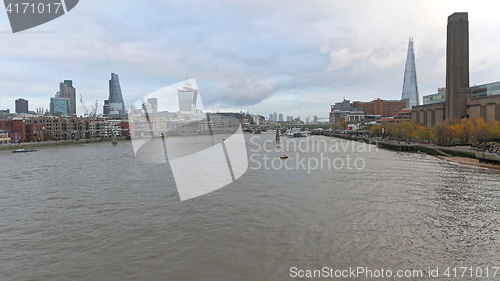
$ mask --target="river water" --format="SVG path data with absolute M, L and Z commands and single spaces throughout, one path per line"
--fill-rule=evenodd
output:
M 349 141 L 317 136 L 306 139 L 283 139 L 282 151 L 274 151 L 273 133 L 258 135 L 245 134 L 250 161 L 248 171 L 233 183 L 211 193 L 181 202 L 169 165 L 142 162 L 135 158 L 130 142 L 102 143 L 43 148 L 37 153 L 16 154 L 0 150 L 0 280 L 289 280 L 296 270 L 319 270 L 325 267 L 340 270 L 359 267 L 375 270 L 422 270 L 424 279 L 430 279 L 429 271 L 437 267 L 442 278 L 444 269 L 463 266 L 490 270 L 488 280 L 499 280 L 500 272 L 493 278 L 493 267 L 500 267 L 500 172 L 454 164 L 423 154 L 391 151 Z M 303 142 L 328 144 L 321 149 L 301 148 L 289 144 Z M 282 167 L 276 158 L 284 154 L 288 155 L 291 168 Z M 322 157 L 325 164 L 322 169 L 313 164 Z M 336 161 L 336 167 L 327 167 L 328 158 Z

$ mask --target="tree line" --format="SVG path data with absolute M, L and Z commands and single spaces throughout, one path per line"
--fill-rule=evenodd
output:
M 494 120 L 490 122 L 486 122 L 483 117 L 478 117 L 460 121 L 454 120 L 449 123 L 445 123 L 429 128 L 422 124 L 418 124 L 411 120 L 397 123 L 390 123 L 384 122 L 379 125 L 373 125 L 365 127 L 372 135 L 381 136 L 386 136 L 402 140 L 440 143 L 445 144 L 457 143 L 458 144 L 474 144 L 486 142 L 494 140 L 500 140 L 500 121 Z

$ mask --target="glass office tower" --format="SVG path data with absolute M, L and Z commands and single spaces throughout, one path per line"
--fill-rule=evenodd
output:
M 68 98 L 62 98 L 54 97 L 56 98 L 51 98 L 50 105 L 50 112 L 54 115 L 59 116 L 57 115 L 66 116 L 70 116 L 70 107 L 71 109 L 70 103 L 70 99 Z
M 179 109 L 181 112 L 185 112 L 196 113 L 196 108 L 198 97 L 199 90 L 194 88 L 188 83 L 186 83 L 186 85 L 182 88 L 177 90 L 178 94 Z
M 117 74 L 111 73 L 111 80 L 109 80 L 109 99 L 104 101 L 103 113 L 110 117 L 126 117 L 127 115 L 124 103 L 121 89 L 119 79 Z
M 415 58 L 413 44 L 413 38 L 410 38 L 408 48 L 407 59 L 405 69 L 402 94 L 402 100 L 407 99 L 409 108 L 419 105 L 419 97 L 417 83 L 416 71 L 415 62 Z

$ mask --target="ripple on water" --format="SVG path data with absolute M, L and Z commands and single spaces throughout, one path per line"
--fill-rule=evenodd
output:
M 0 186 L 0 280 L 59 280 L 78 279 L 155 280 L 159 278 L 173 280 L 282 280 L 288 277 L 291 265 L 307 269 L 319 269 L 324 266 L 339 268 L 354 266 L 400 269 L 426 269 L 430 266 L 458 266 L 463 263 L 472 266 L 497 266 L 500 243 L 500 197 L 499 172 L 452 164 L 424 154 L 395 152 L 382 149 L 364 153 L 354 152 L 323 153 L 326 157 L 362 157 L 367 165 L 362 170 L 330 169 L 308 171 L 303 169 L 250 170 L 237 181 L 208 195 L 181 202 L 168 166 L 142 163 L 133 158 L 131 143 L 120 142 L 118 146 L 102 143 L 46 148 L 29 156 L 0 152 L 0 164 L 5 175 Z M 318 152 L 300 152 L 299 157 L 319 157 Z M 274 134 L 262 134 L 260 140 L 273 139 Z M 257 145 L 247 142 L 254 150 Z

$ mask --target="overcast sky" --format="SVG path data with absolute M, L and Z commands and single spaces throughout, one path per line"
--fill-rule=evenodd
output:
M 130 0 L 113 1 L 81 0 L 79 4 L 67 14 L 48 23 L 23 32 L 12 34 L 6 13 L 0 13 L 0 109 L 14 109 L 15 99 L 22 97 L 29 100 L 30 111 L 40 107 L 48 108 L 50 99 L 58 90 L 59 82 L 65 79 L 72 79 L 78 94 L 82 94 L 88 107 L 98 99 L 101 113 L 103 100 L 108 98 L 108 83 L 111 71 L 119 75 L 126 106 L 130 106 L 138 97 L 183 80 L 183 77 L 195 78 L 206 110 L 246 111 L 267 116 L 273 112 L 302 117 L 328 117 L 329 105 L 344 99 L 367 101 L 377 98 L 400 99 L 409 36 L 414 38 L 419 97 L 436 92 L 438 87 L 445 87 L 445 57 L 447 17 L 454 12 L 469 12 L 469 21 L 471 85 L 500 81 L 500 22 L 498 1 L 374 1 L 253 0 L 197 1 Z

